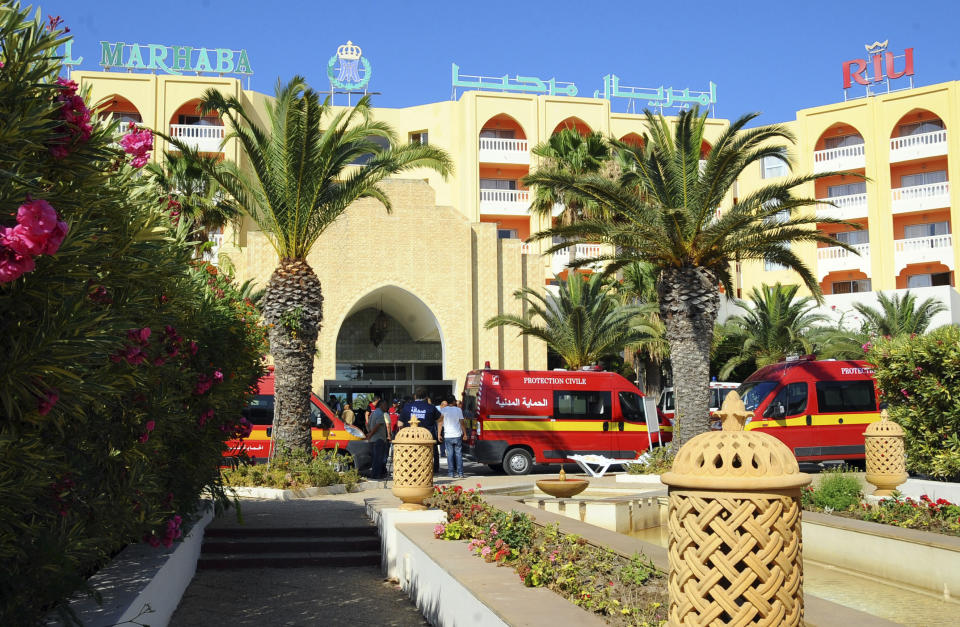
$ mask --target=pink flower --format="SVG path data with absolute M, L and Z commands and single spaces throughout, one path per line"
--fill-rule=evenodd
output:
M 33 233 L 22 225 L 18 225 L 14 227 L 5 227 L 0 230 L 0 244 L 9 248 L 22 255 L 36 256 L 42 253 L 46 246 L 47 241 L 47 237 L 43 235 L 38 235 Z
M 189 351 L 191 355 L 196 355 L 198 351 L 198 346 L 196 342 L 192 341 L 191 340 L 188 344 Z
M 140 155 L 131 160 L 131 164 L 135 169 L 139 169 L 143 167 L 147 164 L 149 159 L 148 156 Z
M 0 283 L 9 282 L 14 281 L 22 275 L 32 271 L 35 267 L 35 263 L 32 257 L 28 255 L 24 255 L 4 246 L 0 246 Z
M 56 253 L 66 236 L 69 230 L 69 225 L 64 221 L 58 220 L 57 224 L 48 237 L 46 245 L 41 254 L 52 255 Z
M 481 555 L 485 557 L 489 555 L 491 552 L 491 547 L 487 546 L 485 546 L 481 551 Z
M 908 392 L 905 388 L 901 388 L 901 390 L 900 390 L 903 396 L 907 398 L 910 398 L 910 394 Z
M 863 344 L 861 348 L 865 353 L 870 351 L 871 347 L 872 347 L 872 343 L 868 342 L 864 344 Z
M 49 235 L 57 225 L 58 217 L 56 210 L 45 200 L 39 199 L 29 201 L 23 204 L 18 208 L 17 217 L 17 222 L 35 236 Z
M 58 391 L 55 389 L 50 389 L 43 395 L 45 396 L 38 401 L 38 412 L 42 415 L 47 415 L 58 401 L 59 399 Z
M 150 420 L 145 423 L 145 428 L 147 432 L 150 432 L 154 430 L 155 426 L 155 422 L 156 421 Z
M 214 408 L 213 410 L 212 408 L 207 410 L 201 414 L 198 420 L 199 426 L 203 426 L 208 420 L 212 420 L 215 414 Z
M 217 383 L 221 383 L 223 380 L 223 374 L 220 370 L 215 370 L 213 374 L 213 381 Z
M 131 162 L 132 166 L 137 169 L 141 168 L 148 162 L 149 156 L 149 152 L 153 147 L 153 133 L 148 129 L 137 131 L 135 124 L 130 123 L 130 132 L 121 139 L 120 144 L 126 153 L 134 156 Z
M 436 537 L 438 537 L 442 536 L 445 532 L 445 526 L 442 524 L 437 524 L 434 528 L 434 533 Z

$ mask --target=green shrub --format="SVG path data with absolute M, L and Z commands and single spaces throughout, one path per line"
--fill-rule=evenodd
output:
M 11 275 L 12 247 L 0 242 L 0 489 L 0 625 L 33 624 L 85 584 L 86 578 L 129 542 L 169 545 L 181 535 L 180 524 L 198 513 L 201 498 L 213 498 L 220 509 L 228 503 L 218 471 L 227 440 L 246 430 L 239 417 L 263 368 L 264 334 L 255 310 L 228 278 L 210 265 L 192 262 L 194 246 L 186 240 L 186 224 L 172 224 L 165 197 L 116 144 L 116 128 L 102 122 L 71 84 L 58 79 L 61 68 L 57 50 L 66 40 L 63 31 L 5 1 L 0 13 L 0 229 L 22 226 L 18 212 L 29 203 L 47 202 L 69 231 L 57 250 L 43 253 Z
M 835 511 L 847 511 L 860 504 L 862 498 L 861 485 L 857 478 L 850 475 L 841 470 L 832 470 L 824 473 L 820 482 L 816 487 L 808 487 L 803 494 L 803 503 L 806 507 L 820 510 Z
M 670 471 L 675 456 L 672 447 L 668 446 L 654 448 L 645 461 L 634 463 L 624 464 L 624 468 L 628 474 L 662 474 Z
M 915 472 L 946 478 L 960 477 L 960 399 L 960 327 L 951 325 L 936 329 L 924 335 L 879 340 L 868 348 L 867 359 L 875 365 L 877 383 L 883 400 L 888 401 L 891 418 L 904 427 L 908 469 Z
M 312 457 L 303 453 L 288 453 L 278 454 L 268 467 L 240 464 L 234 469 L 222 471 L 225 485 L 237 487 L 268 487 L 282 489 L 295 489 L 309 487 L 320 487 L 344 483 L 348 491 L 359 482 L 359 475 L 348 456 L 342 455 L 336 450 L 320 450 Z

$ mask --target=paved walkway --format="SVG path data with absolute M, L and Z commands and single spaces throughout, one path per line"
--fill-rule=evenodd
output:
M 404 592 L 391 582 L 385 581 L 379 567 L 319 568 L 310 567 L 281 569 L 201 570 L 195 575 L 170 623 L 174 627 L 233 625 L 366 625 L 408 627 L 428 624 Z M 354 493 L 288 501 L 241 500 L 242 525 L 232 509 L 210 526 L 219 528 L 248 527 L 345 527 L 370 524 L 365 513 L 364 500 L 370 498 L 396 499 L 387 487 Z M 467 463 L 465 467 L 468 478 L 455 482 L 466 487 L 502 488 L 509 486 L 530 486 L 538 479 L 557 476 L 557 466 L 534 466 L 535 474 L 521 477 L 494 474 L 485 466 Z M 442 462 L 441 471 L 435 482 L 439 485 L 451 483 L 444 475 L 446 463 Z M 616 479 L 611 476 L 591 481 L 596 485 L 613 485 Z M 572 476 L 580 470 L 569 463 L 565 468 Z

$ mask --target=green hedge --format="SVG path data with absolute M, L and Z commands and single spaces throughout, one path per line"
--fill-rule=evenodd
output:
M 876 376 L 882 399 L 888 402 L 891 417 L 906 430 L 907 463 L 909 470 L 938 477 L 953 478 L 960 476 L 960 378 L 960 327 L 952 325 L 939 328 L 923 335 L 878 340 L 874 344 L 864 347 L 868 350 L 867 359 L 876 366 Z
M 172 225 L 165 198 L 130 162 L 144 154 L 143 142 L 127 153 L 116 142 L 116 130 L 103 122 L 59 75 L 61 69 L 56 50 L 65 40 L 59 26 L 32 19 L 16 5 L 0 3 L 0 255 L 0 534 L 0 625 L 32 624 L 84 585 L 87 577 L 127 543 L 145 541 L 161 547 L 176 540 L 203 497 L 226 503 L 218 468 L 226 440 L 244 429 L 239 415 L 263 369 L 264 335 L 254 308 L 217 268 L 191 261 L 193 246 L 185 240 L 186 224 Z M 60 224 L 46 233 L 51 208 Z M 57 231 L 69 230 L 58 248 Z

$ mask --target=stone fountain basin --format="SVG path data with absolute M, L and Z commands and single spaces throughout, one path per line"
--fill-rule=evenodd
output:
M 590 481 L 582 479 L 567 479 L 563 480 L 557 479 L 546 479 L 536 481 L 537 487 L 545 493 L 555 498 L 569 498 L 582 492 L 588 487 Z

